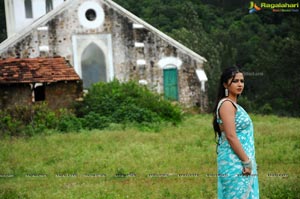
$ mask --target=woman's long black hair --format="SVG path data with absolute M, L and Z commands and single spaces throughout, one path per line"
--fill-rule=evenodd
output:
M 225 94 L 225 90 L 224 83 L 228 83 L 228 81 L 230 78 L 234 79 L 236 74 L 238 73 L 242 73 L 242 72 L 239 68 L 234 66 L 235 67 L 230 67 L 225 69 L 222 74 L 219 83 L 219 87 L 217 96 L 215 104 L 213 111 L 213 116 L 214 114 L 213 121 L 213 126 L 215 133 L 215 137 L 220 136 L 221 136 L 221 131 L 218 123 L 217 122 L 217 112 L 216 114 L 218 104 L 221 99 L 226 97 Z M 232 82 L 232 81 L 228 84 L 230 85 Z

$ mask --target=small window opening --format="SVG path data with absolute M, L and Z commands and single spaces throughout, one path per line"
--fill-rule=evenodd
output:
M 49 11 L 53 10 L 53 1 L 51 0 L 46 0 L 46 13 L 51 12 Z
M 32 5 L 32 1 L 30 0 L 26 0 L 24 1 L 25 5 L 25 12 L 26 18 L 33 18 Z
M 94 21 L 96 18 L 96 14 L 95 10 L 91 9 L 88 9 L 85 14 L 86 18 L 90 21 Z
M 42 85 L 37 85 L 34 89 L 34 97 L 35 101 L 44 101 L 45 99 L 45 87 L 42 83 Z

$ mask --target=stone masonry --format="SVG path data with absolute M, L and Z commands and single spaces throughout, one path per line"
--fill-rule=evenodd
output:
M 195 71 L 198 69 L 203 69 L 203 64 L 206 60 L 192 51 L 183 46 L 140 19 L 130 13 L 110 0 L 90 0 L 90 2 L 100 5 L 104 12 L 104 23 L 95 28 L 87 28 L 81 24 L 79 14 L 80 6 L 88 1 L 85 0 L 73 0 L 64 2 L 62 6 L 50 12 L 46 15 L 35 22 L 20 34 L 9 39 L 0 45 L 0 58 L 5 59 L 10 57 L 23 58 L 48 57 L 60 56 L 65 58 L 72 65 L 78 65 L 74 45 L 74 37 L 89 36 L 97 38 L 97 35 L 109 35 L 111 38 L 112 65 L 113 77 L 122 81 L 135 80 L 137 81 L 144 80 L 152 90 L 160 93 L 164 93 L 163 71 L 165 67 L 159 65 L 160 61 L 166 58 L 180 60 L 180 66 L 176 66 L 178 70 L 178 84 L 179 102 L 187 106 L 199 106 L 206 103 L 201 102 L 202 97 L 207 95 L 200 89 L 201 85 Z M 61 88 L 56 84 L 57 92 L 53 90 L 51 95 L 59 94 Z M 105 40 L 99 40 L 99 44 Z M 200 108 L 205 110 L 205 107 Z

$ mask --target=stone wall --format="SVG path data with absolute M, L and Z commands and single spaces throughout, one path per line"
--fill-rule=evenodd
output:
M 46 96 L 46 100 L 45 100 L 48 104 L 50 108 L 55 109 L 64 108 L 68 108 L 72 107 L 73 103 L 82 96 L 82 82 L 78 81 L 79 82 L 73 81 L 70 81 L 66 82 L 59 82 L 50 84 L 46 86 L 45 92 Z
M 70 108 L 76 100 L 82 97 L 82 81 L 70 81 L 66 82 L 62 82 L 58 82 L 49 84 L 45 86 L 45 101 L 51 109 L 56 110 L 62 108 Z M 16 106 L 24 106 L 33 104 L 32 100 L 33 96 L 30 84 L 12 84 L 8 85 L 0 85 L 0 97 L 1 95 L 0 104 L 0 108 L 3 109 L 12 108 Z M 34 102 L 39 103 L 41 102 Z
M 0 85 L 0 109 L 10 108 L 13 107 L 17 105 L 30 105 L 32 102 L 32 95 L 31 88 L 29 84 L 11 84 L 9 85 Z
M 193 106 L 203 104 L 200 100 L 201 91 L 200 90 L 200 83 L 196 75 L 195 70 L 199 68 L 203 68 L 202 63 L 193 58 L 191 55 L 174 46 L 167 41 L 163 39 L 156 33 L 147 28 L 133 28 L 134 21 L 125 15 L 101 0 L 94 0 L 103 8 L 105 15 L 104 24 L 96 28 L 89 29 L 81 25 L 78 18 L 78 9 L 85 0 L 78 0 L 68 6 L 69 7 L 39 26 L 44 26 L 48 28 L 33 27 L 31 32 L 11 46 L 5 51 L 0 54 L 0 58 L 15 57 L 25 57 L 54 56 L 58 55 L 66 58 L 74 68 L 77 64 L 74 56 L 75 48 L 71 37 L 78 35 L 88 35 L 93 36 L 101 34 L 106 34 L 111 35 L 112 41 L 112 48 L 113 76 L 121 81 L 136 80 L 146 80 L 150 88 L 154 91 L 161 93 L 163 92 L 163 68 L 158 65 L 159 60 L 168 57 L 174 57 L 182 61 L 182 65 L 178 69 L 178 81 L 179 101 L 186 106 Z M 138 64 L 137 60 L 144 60 L 145 64 Z M 135 45 L 136 42 L 144 44 L 140 47 Z M 49 50 L 45 50 L 45 46 L 48 46 Z

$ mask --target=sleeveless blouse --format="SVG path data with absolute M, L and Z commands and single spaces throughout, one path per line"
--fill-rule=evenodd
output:
M 236 134 L 241 144 L 243 149 L 252 162 L 252 172 L 250 176 L 243 176 L 242 173 L 243 167 L 240 159 L 235 153 L 227 140 L 224 131 L 218 139 L 217 157 L 218 169 L 218 199 L 259 199 L 258 177 L 257 172 L 257 167 L 255 159 L 254 134 L 253 126 L 252 121 L 248 114 L 242 107 L 231 100 L 224 97 L 219 103 L 217 109 L 217 121 L 219 124 L 223 123 L 219 115 L 219 110 L 224 101 L 229 101 L 233 104 L 236 109 L 235 120 Z

